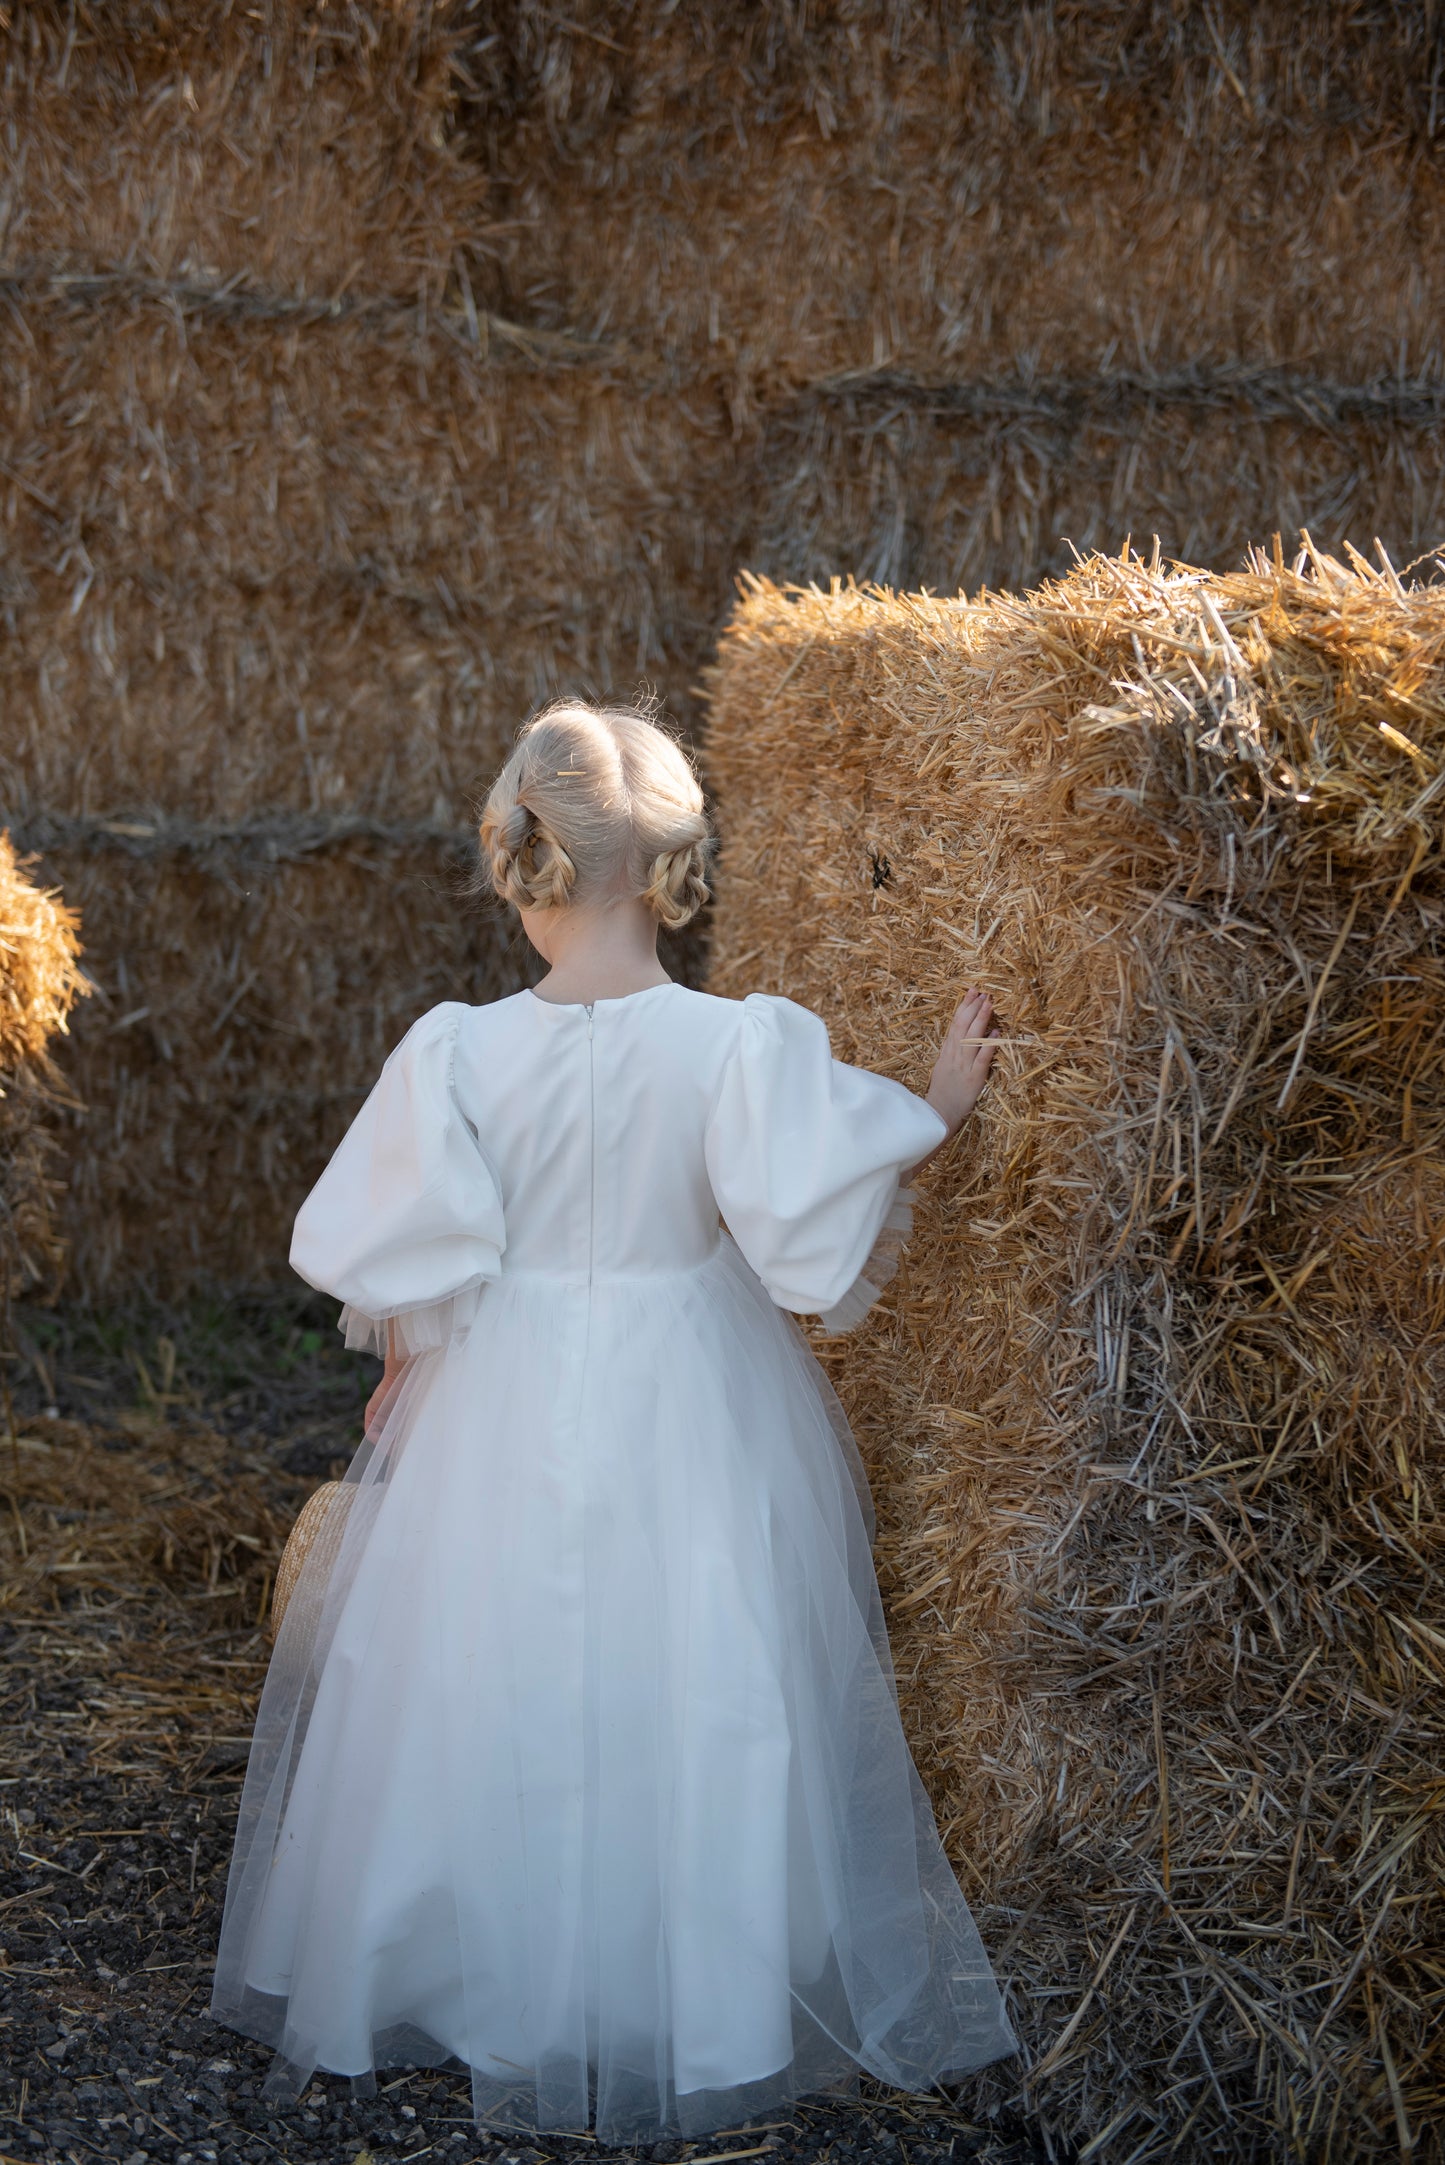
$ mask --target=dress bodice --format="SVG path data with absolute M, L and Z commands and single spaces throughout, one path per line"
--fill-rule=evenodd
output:
M 526 1272 L 576 1284 L 699 1269 L 724 1235 L 734 1240 L 778 1306 L 852 1323 L 867 1304 L 853 1291 L 881 1233 L 908 1218 L 900 1177 L 948 1132 L 940 1115 L 901 1083 L 834 1059 L 823 1019 L 785 997 L 754 992 L 738 1002 L 667 982 L 617 998 L 561 1005 L 527 989 L 482 1007 L 447 1002 L 420 1018 L 398 1048 L 297 1218 L 291 1261 L 305 1279 L 347 1304 L 349 1342 L 383 1342 L 380 1325 L 407 1319 L 399 1337 L 412 1350 L 440 1343 L 468 1322 L 487 1281 Z
M 707 1120 L 738 1025 L 738 1004 L 670 984 L 587 1005 L 550 1003 L 530 990 L 462 1014 L 456 1041 L 455 1081 L 458 1103 L 477 1135 L 500 1188 L 508 1235 L 500 1271 L 532 1270 L 585 1281 L 594 1275 L 684 1269 L 701 1264 L 717 1245 L 720 1211 L 708 1178 L 704 1147 Z

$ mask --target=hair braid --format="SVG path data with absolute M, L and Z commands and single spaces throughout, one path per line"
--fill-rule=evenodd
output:
M 711 851 L 711 837 L 699 837 L 658 853 L 652 860 L 648 885 L 643 891 L 643 898 L 653 910 L 665 929 L 676 930 L 685 925 L 709 899 L 708 864 Z
M 561 907 L 569 900 L 576 882 L 576 866 L 566 848 L 520 797 L 505 811 L 489 802 L 481 823 L 480 838 L 497 895 L 521 909 Z

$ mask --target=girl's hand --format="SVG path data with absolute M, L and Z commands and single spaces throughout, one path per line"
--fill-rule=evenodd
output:
M 972 1113 L 987 1081 L 999 1032 L 992 1027 L 993 1003 L 990 996 L 970 989 L 955 1011 L 934 1066 L 926 1099 L 948 1124 L 949 1133 L 934 1148 L 942 1149 Z M 935 1153 L 931 1151 L 903 1176 L 909 1179 Z
M 971 1113 L 985 1087 L 999 1031 L 990 1028 L 994 1008 L 990 996 L 970 990 L 955 1012 L 934 1067 L 926 1100 L 947 1120 L 953 1133 Z

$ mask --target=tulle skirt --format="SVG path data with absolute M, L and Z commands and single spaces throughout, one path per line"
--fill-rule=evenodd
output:
M 216 2019 L 275 2048 L 266 2094 L 294 2098 L 317 2067 L 360 2079 L 396 2064 L 469 2068 L 477 2125 L 586 2131 L 613 2143 L 734 2126 L 798 2095 L 855 2090 L 859 2070 L 917 2091 L 1015 2050 L 996 1984 L 903 1738 L 872 1560 L 868 1486 L 840 1404 L 795 1321 L 776 1308 L 727 1234 L 700 1267 L 592 1283 L 516 1271 L 487 1286 L 466 1331 L 411 1361 L 347 1473 L 338 1546 L 304 1566 L 269 1663 L 245 1781 L 211 2003 Z

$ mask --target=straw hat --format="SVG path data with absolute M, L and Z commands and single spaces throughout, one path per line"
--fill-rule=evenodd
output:
M 328 1572 L 336 1557 L 348 1522 L 349 1504 L 355 1485 L 332 1479 L 321 1484 L 308 1499 L 294 1524 L 277 1567 L 271 1600 L 269 1626 L 272 1637 L 278 1632 L 293 1591 L 304 1566 L 313 1555 Z

